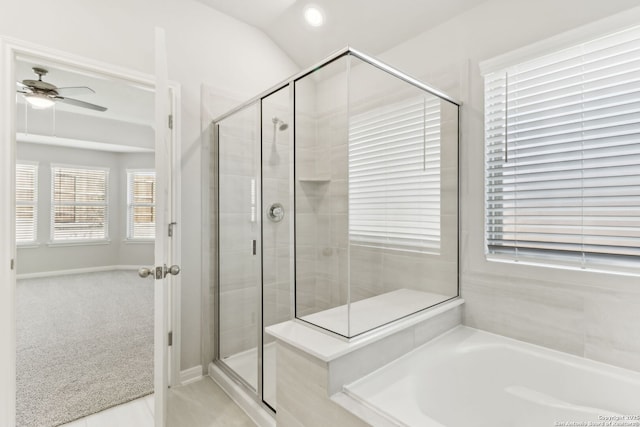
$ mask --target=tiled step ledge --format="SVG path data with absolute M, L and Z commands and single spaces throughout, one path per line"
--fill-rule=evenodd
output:
M 423 312 L 377 330 L 351 341 L 347 342 L 324 333 L 298 322 L 290 321 L 267 328 L 267 332 L 277 339 L 277 408 L 276 417 L 278 425 L 297 426 L 315 426 L 338 425 L 342 427 L 389 426 L 387 420 L 355 402 L 345 402 L 340 399 L 343 385 L 359 379 L 461 323 L 463 299 L 455 299 Z
M 338 392 L 343 385 L 363 376 L 403 355 L 462 322 L 462 298 L 458 298 L 439 305 L 435 307 L 380 328 L 350 341 L 345 341 L 327 334 L 294 320 L 267 327 L 266 332 L 277 339 L 314 358 L 327 364 L 329 372 L 328 395 Z
M 411 328 L 419 327 L 420 332 L 432 324 L 428 320 L 441 315 L 461 306 L 465 301 L 461 298 L 457 298 L 396 322 L 381 327 L 360 337 L 347 341 L 342 340 L 308 326 L 302 322 L 292 320 L 267 327 L 265 331 L 277 339 L 286 343 L 325 362 L 329 362 L 388 337 Z

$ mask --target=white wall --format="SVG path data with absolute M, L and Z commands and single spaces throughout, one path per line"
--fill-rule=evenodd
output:
M 62 0 L 55 2 L 36 0 L 30 3 L 29 9 L 39 11 L 29 15 L 29 25 L 25 25 L 24 3 L 15 0 L 3 3 L 0 19 L 0 35 L 21 39 L 89 58 L 148 73 L 153 73 L 154 26 L 165 27 L 168 47 L 169 78 L 182 84 L 182 103 L 180 111 L 182 152 L 182 226 L 178 230 L 182 243 L 182 338 L 181 361 L 183 370 L 200 364 L 200 345 L 201 323 L 200 300 L 201 275 L 200 238 L 201 234 L 200 87 L 202 83 L 250 97 L 298 70 L 294 63 L 260 31 L 215 11 L 193 0 L 138 1 L 116 0 L 107 2 L 94 0 Z
M 152 153 L 117 153 L 25 143 L 18 142 L 17 160 L 38 162 L 38 230 L 36 246 L 18 247 L 17 258 L 17 271 L 18 275 L 121 265 L 151 265 L 153 261 L 153 243 L 128 243 L 124 241 L 126 237 L 126 169 L 153 169 L 154 157 Z M 51 164 L 109 168 L 109 216 L 108 233 L 109 241 L 105 244 L 94 244 L 78 246 L 50 246 L 51 190 Z
M 466 300 L 465 323 L 472 326 L 624 367 L 640 369 L 640 294 L 636 277 L 583 271 L 575 271 L 487 261 L 484 254 L 484 195 L 483 80 L 480 74 L 479 62 L 558 34 L 637 5 L 636 0 L 539 0 L 491 0 L 437 27 L 386 52 L 381 59 L 462 99 L 462 148 L 461 152 L 462 188 L 462 258 L 462 295 Z

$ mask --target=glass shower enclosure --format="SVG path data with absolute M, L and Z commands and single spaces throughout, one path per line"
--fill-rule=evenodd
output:
M 275 347 L 264 328 L 291 319 L 345 340 L 355 339 L 382 326 L 458 297 L 459 216 L 458 211 L 458 147 L 459 103 L 447 95 L 353 48 L 344 48 L 316 66 L 293 77 L 214 120 L 213 162 L 217 165 L 214 189 L 215 271 L 213 275 L 216 355 L 214 362 L 265 405 L 276 411 Z

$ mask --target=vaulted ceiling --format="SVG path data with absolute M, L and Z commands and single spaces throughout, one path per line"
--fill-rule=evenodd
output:
M 333 52 L 348 45 L 368 53 L 376 55 L 445 21 L 466 10 L 470 9 L 486 0 L 197 0 L 231 16 L 260 29 L 285 51 L 301 68 L 311 66 Z M 325 25 L 316 28 L 309 26 L 303 18 L 304 9 L 312 4 L 322 10 L 325 16 Z
M 315 64 L 331 53 L 348 45 L 370 54 L 376 55 L 487 0 L 197 0 L 221 12 L 260 29 L 278 45 L 302 68 Z M 122 121 L 148 127 L 153 125 L 153 93 L 125 83 L 35 59 L 24 57 L 16 62 L 16 80 L 37 79 L 32 70 L 34 66 L 44 67 L 50 71 L 43 79 L 58 86 L 90 86 L 96 93 L 75 96 L 81 100 L 108 107 L 107 112 L 97 112 L 60 103 L 55 106 L 56 111 Z M 303 11 L 310 5 L 314 5 L 324 12 L 325 24 L 317 28 L 309 26 L 304 20 Z M 16 100 L 23 106 L 25 100 L 19 95 Z

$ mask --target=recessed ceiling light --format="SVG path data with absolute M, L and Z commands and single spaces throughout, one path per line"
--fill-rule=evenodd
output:
M 315 6 L 307 6 L 304 11 L 304 17 L 308 24 L 314 27 L 318 27 L 324 24 L 324 16 L 321 10 Z

